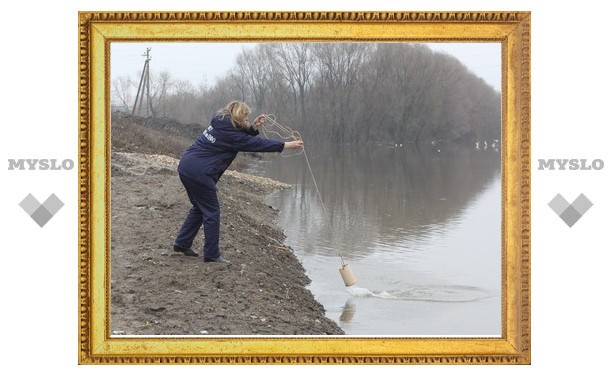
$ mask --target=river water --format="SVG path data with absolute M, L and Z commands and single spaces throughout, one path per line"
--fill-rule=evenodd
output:
M 268 203 L 279 210 L 278 222 L 312 282 L 308 287 L 319 302 L 325 307 L 327 316 L 338 323 L 348 335 L 377 336 L 407 336 L 500 337 L 502 321 L 501 300 L 501 163 L 499 151 L 458 148 L 402 146 L 378 147 L 320 145 L 307 147 L 307 155 L 323 201 L 318 197 L 313 180 L 303 155 L 267 154 L 252 167 L 251 172 L 293 185 L 291 189 L 276 192 L 268 198 Z M 345 287 L 338 270 L 341 266 L 340 254 L 358 280 L 351 288 Z

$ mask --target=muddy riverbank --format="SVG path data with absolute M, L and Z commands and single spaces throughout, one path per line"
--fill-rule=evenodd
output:
M 202 254 L 202 232 L 196 239 L 194 249 L 200 252 L 200 257 L 188 257 L 172 251 L 173 240 L 190 206 L 175 169 L 177 160 L 168 156 L 113 152 L 111 162 L 111 335 L 334 335 L 343 333 L 336 323 L 325 317 L 325 311 L 306 287 L 310 281 L 290 247 L 284 244 L 285 236 L 275 223 L 277 210 L 264 203 L 264 197 L 273 191 L 286 189 L 287 185 L 267 179 L 228 170 L 219 182 L 219 195 L 222 208 L 221 247 L 230 264 L 203 263 Z

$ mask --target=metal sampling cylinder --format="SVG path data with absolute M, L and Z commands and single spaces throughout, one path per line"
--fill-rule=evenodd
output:
M 354 285 L 357 281 L 348 264 L 343 264 L 339 270 L 342 278 L 344 282 L 347 287 Z

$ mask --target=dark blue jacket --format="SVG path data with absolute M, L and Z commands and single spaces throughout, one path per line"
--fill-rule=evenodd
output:
M 259 131 L 251 127 L 247 130 L 234 127 L 229 116 L 214 116 L 209 126 L 185 152 L 182 157 L 178 166 L 179 173 L 196 180 L 204 175 L 212 177 L 216 182 L 235 158 L 239 151 L 250 152 L 282 152 L 284 148 L 284 142 L 265 139 L 258 137 Z

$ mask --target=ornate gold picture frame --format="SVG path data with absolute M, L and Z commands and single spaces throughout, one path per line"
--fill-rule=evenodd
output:
M 530 12 L 243 12 L 79 12 L 79 314 L 79 363 L 84 364 L 274 364 L 530 364 L 530 23 Z M 502 336 L 497 338 L 313 337 L 163 337 L 110 337 L 110 79 L 110 45 L 111 41 L 240 41 L 247 42 L 270 41 L 294 41 L 499 42 L 502 46 L 502 302 Z

